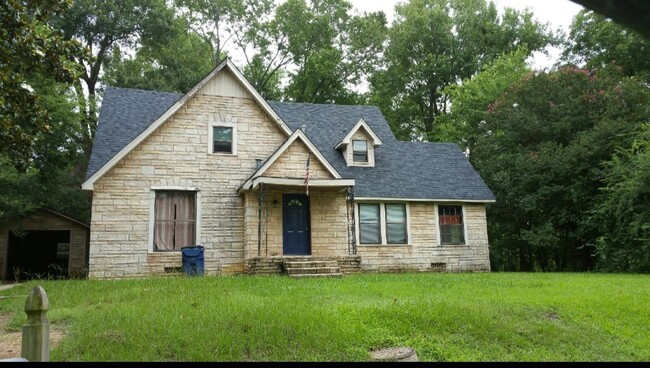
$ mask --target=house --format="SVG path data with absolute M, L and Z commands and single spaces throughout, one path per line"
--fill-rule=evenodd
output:
M 2 274 L 2 279 L 14 281 L 35 278 L 77 278 L 86 277 L 89 234 L 89 225 L 63 214 L 49 209 L 39 209 L 16 224 L 11 226 L 7 225 L 0 225 L 0 270 Z
M 369 271 L 490 271 L 485 205 L 496 199 L 456 144 L 397 141 L 377 107 L 265 101 L 227 58 L 185 95 L 119 88 L 106 87 L 84 188 L 92 192 L 89 278 L 139 277 L 177 272 L 182 264 L 182 246 L 203 245 L 203 266 L 205 275 L 288 271 L 291 261 L 326 261 L 342 274 Z

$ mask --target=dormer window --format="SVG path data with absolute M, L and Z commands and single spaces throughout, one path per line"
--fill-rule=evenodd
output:
M 370 167 L 375 167 L 375 160 L 376 148 L 382 144 L 379 138 L 365 121 L 362 117 L 358 122 L 334 148 L 340 150 L 347 165 L 347 166 Z
M 366 163 L 368 162 L 368 145 L 366 140 L 352 140 L 353 156 L 353 162 Z

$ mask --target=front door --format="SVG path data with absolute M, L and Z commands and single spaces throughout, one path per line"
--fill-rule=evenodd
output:
M 309 197 L 303 194 L 283 194 L 283 255 L 310 255 L 310 224 Z

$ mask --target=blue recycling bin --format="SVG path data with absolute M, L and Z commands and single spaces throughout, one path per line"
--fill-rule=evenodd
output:
M 204 270 L 204 247 L 199 245 L 193 246 L 186 246 L 181 248 L 182 256 L 182 269 L 185 274 L 189 276 L 203 276 Z

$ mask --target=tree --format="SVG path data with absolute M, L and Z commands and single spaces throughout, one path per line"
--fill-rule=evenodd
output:
M 520 12 L 507 8 L 503 16 L 499 16 L 495 5 L 484 0 L 411 0 L 397 5 L 395 19 L 388 33 L 389 42 L 385 52 L 385 68 L 379 70 L 371 78 L 372 101 L 379 106 L 399 138 L 414 140 L 435 140 L 437 136 L 436 118 L 448 112 L 451 100 L 443 91 L 445 87 L 455 84 L 476 74 L 480 69 L 503 53 L 512 51 L 525 44 L 529 52 L 537 51 L 558 40 L 547 30 L 548 26 L 535 21 L 529 11 Z
M 480 125 L 484 124 L 489 112 L 490 105 L 500 97 L 512 85 L 531 71 L 526 65 L 528 54 L 527 48 L 523 46 L 513 52 L 505 53 L 483 68 L 480 72 L 470 79 L 466 79 L 460 84 L 453 84 L 447 87 L 443 91 L 453 102 L 449 113 L 439 117 L 439 129 L 438 138 L 442 141 L 456 142 L 465 150 L 471 153 L 482 130 Z
M 188 32 L 184 20 L 180 18 L 176 20 L 174 35 L 153 43 L 143 39 L 143 45 L 138 49 L 133 58 L 127 58 L 119 48 L 114 48 L 110 58 L 106 58 L 103 66 L 105 71 L 103 78 L 104 83 L 115 87 L 134 88 L 149 90 L 186 93 L 200 81 L 213 67 L 209 45 L 201 38 L 192 32 Z
M 646 37 L 599 14 L 584 10 L 579 12 L 573 20 L 563 54 L 564 60 L 590 69 L 612 65 L 619 66 L 626 76 L 637 76 L 647 81 L 650 77 L 650 40 Z
M 144 40 L 152 42 L 164 42 L 173 32 L 174 11 L 166 5 L 165 0 L 124 0 L 116 1 L 74 0 L 71 7 L 57 18 L 55 23 L 64 33 L 66 39 L 76 40 L 84 45 L 91 53 L 93 57 L 77 56 L 71 59 L 82 68 L 81 76 L 75 85 L 79 109 L 83 114 L 84 138 L 83 147 L 85 154 L 89 157 L 97 121 L 97 88 L 103 65 L 107 58 L 111 56 L 115 48 L 134 49 Z
M 647 120 L 650 94 L 645 86 L 637 80 L 625 77 L 617 70 L 610 68 L 593 71 L 571 67 L 566 67 L 550 73 L 530 73 L 504 92 L 490 107 L 484 123 L 479 128 L 478 139 L 470 157 L 474 165 L 496 196 L 496 202 L 488 208 L 492 260 L 495 268 L 510 270 L 578 271 L 594 269 L 598 260 L 595 251 L 596 240 L 603 235 L 603 227 L 590 216 L 604 182 L 605 171 L 601 164 L 611 160 L 618 147 L 629 147 L 639 126 Z
M 284 99 L 299 102 L 324 103 L 355 103 L 359 98 L 353 89 L 362 82 L 362 78 L 378 66 L 384 43 L 386 31 L 386 18 L 383 12 L 355 15 L 350 14 L 351 4 L 344 0 L 288 0 L 276 8 L 275 26 L 279 35 L 285 40 L 282 51 L 290 56 L 291 66 L 287 73 L 288 82 L 284 92 Z
M 591 221 L 599 226 L 603 231 L 601 236 L 597 238 L 596 247 L 599 258 L 599 269 L 611 272 L 623 272 L 650 273 L 650 185 L 650 129 L 650 125 L 646 124 L 640 128 L 635 140 L 629 147 L 619 149 L 612 160 L 604 163 L 606 171 L 605 181 L 606 185 L 599 196 Z
M 26 2 L 10 0 L 0 3 L 0 23 L 4 24 L 0 30 L 0 116 L 0 155 L 4 156 L 4 165 L 13 165 L 19 172 L 27 169 L 32 159 L 36 140 L 39 134 L 45 134 L 49 129 L 50 117 L 39 96 L 29 82 L 30 77 L 36 74 L 48 75 L 60 82 L 71 82 L 75 77 L 76 70 L 73 63 L 68 62 L 68 58 L 83 54 L 80 45 L 74 42 L 66 42 L 60 33 L 53 28 L 50 23 L 51 17 L 65 10 L 67 5 L 66 1 L 46 0 Z

